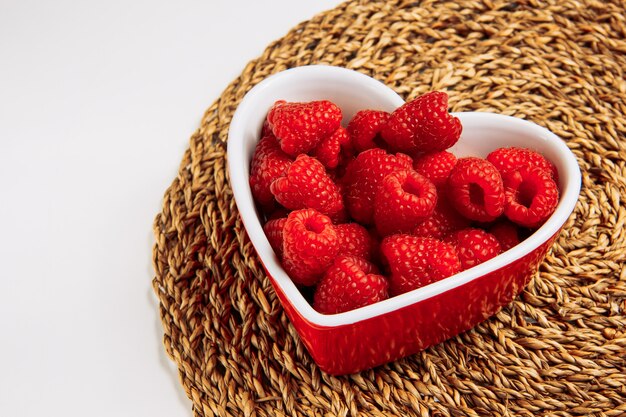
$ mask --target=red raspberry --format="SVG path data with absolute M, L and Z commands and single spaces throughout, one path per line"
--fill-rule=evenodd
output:
M 502 251 L 506 251 L 511 248 L 517 245 L 521 242 L 520 233 L 520 229 L 517 225 L 506 219 L 501 219 L 489 228 L 488 232 L 495 236 L 500 244 Z
M 379 136 L 380 132 L 389 119 L 390 115 L 388 112 L 375 110 L 362 110 L 357 112 L 349 123 L 347 127 L 352 146 L 357 153 L 371 148 L 380 147 L 382 141 Z
M 336 257 L 339 250 L 339 245 L 336 232 L 330 218 L 312 209 L 305 209 L 291 212 L 288 217 L 283 228 L 283 268 L 295 283 L 307 286 L 315 285 Z
M 249 182 L 253 196 L 258 204 L 267 209 L 274 203 L 274 197 L 269 189 L 272 182 L 283 174 L 291 164 L 293 160 L 286 154 L 281 149 L 276 138 L 271 135 L 262 138 L 257 145 L 251 161 L 251 165 Z
M 285 207 L 293 210 L 305 208 L 313 208 L 324 214 L 328 215 L 340 212 L 343 207 L 343 200 L 338 187 L 327 174 L 323 165 L 317 160 L 305 154 L 300 154 L 287 170 L 285 175 L 275 180 L 271 185 L 270 190 L 278 202 Z
M 362 226 L 357 223 L 336 224 L 335 228 L 340 246 L 339 253 L 354 256 L 368 260 L 371 260 L 373 254 L 375 243 L 368 231 Z
M 412 165 L 412 159 L 404 154 L 391 155 L 382 149 L 376 148 L 361 152 L 350 164 L 347 168 L 344 178 L 344 183 L 346 184 L 345 195 L 346 205 L 351 216 L 357 221 L 363 224 L 369 224 L 373 223 L 374 202 L 377 191 L 380 184 L 386 175 L 395 171 L 405 169 L 411 169 Z
M 456 155 L 446 151 L 439 151 L 425 154 L 414 160 L 414 167 L 415 171 L 427 178 L 438 188 L 445 185 L 449 176 L 457 161 Z
M 525 166 L 538 167 L 551 174 L 552 178 L 556 181 L 558 178 L 558 173 L 556 168 L 553 163 L 539 153 L 525 148 L 510 147 L 508 148 L 499 148 L 491 152 L 486 159 L 490 162 L 500 171 L 502 175 Z
M 465 270 L 484 262 L 496 256 L 502 252 L 500 244 L 495 236 L 483 230 L 474 228 L 467 228 L 452 233 L 444 241 L 453 245 L 455 249 L 463 270 Z
M 448 198 L 453 207 L 461 214 L 471 220 L 482 222 L 488 222 L 494 220 L 503 213 L 505 199 L 503 183 L 499 171 L 489 162 L 483 159 L 474 157 L 466 157 L 458 160 L 448 179 Z
M 343 148 L 349 145 L 350 139 L 347 130 L 340 126 L 334 133 L 322 140 L 312 152 L 312 156 L 316 157 L 323 165 L 330 169 L 337 167 L 340 161 L 342 147 Z
M 556 183 L 552 180 L 551 175 L 541 168 L 535 167 L 522 167 L 517 170 L 511 171 L 504 175 L 504 184 L 506 191 L 506 204 L 504 213 L 511 221 L 522 226 L 533 228 L 538 227 L 550 217 L 556 208 L 559 200 L 559 192 Z
M 342 117 L 342 112 L 336 105 L 328 100 L 303 103 L 290 103 L 283 101 L 276 102 L 267 115 L 267 119 L 272 131 L 277 138 L 283 151 L 294 157 L 301 153 L 305 153 L 315 148 L 321 141 L 339 128 Z
M 390 117 L 388 122 L 381 131 L 382 138 L 395 150 L 409 153 L 413 151 L 428 152 L 445 150 L 455 144 L 459 139 L 462 129 L 460 120 L 448 113 L 448 95 L 443 92 L 434 91 L 423 95 L 412 101 L 406 103 L 394 111 Z
M 376 195 L 374 211 L 374 219 L 376 227 L 380 235 L 384 236 L 396 233 L 409 233 L 421 222 L 427 218 L 433 213 L 437 200 L 436 188 L 429 180 L 412 170 L 400 170 L 387 175 L 383 180 Z
M 313 305 L 318 312 L 325 314 L 332 314 L 344 312 L 368 305 L 388 298 L 388 289 L 389 285 L 385 277 L 377 274 L 376 268 L 370 263 L 361 258 L 345 255 L 340 255 L 335 260 L 333 264 L 327 271 L 315 291 Z
M 268 136 L 274 136 L 268 121 L 267 122 L 267 118 L 265 118 L 262 126 L 261 133 L 260 137 L 262 138 Z
M 438 239 L 442 239 L 452 232 L 469 226 L 470 221 L 461 215 L 452 207 L 444 196 L 439 195 L 438 201 L 432 215 L 421 223 L 414 229 L 412 234 L 416 236 L 427 237 Z
M 283 229 L 287 219 L 286 217 L 270 220 L 263 226 L 264 231 L 271 246 L 279 259 L 282 259 L 283 253 Z
M 381 250 L 391 270 L 391 295 L 398 295 L 429 284 L 453 275 L 461 270 L 461 264 L 452 246 L 439 240 L 402 234 L 385 237 L 381 245 Z

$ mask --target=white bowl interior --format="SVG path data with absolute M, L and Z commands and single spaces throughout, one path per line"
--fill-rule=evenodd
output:
M 546 129 L 525 120 L 496 114 L 474 112 L 456 113 L 463 125 L 463 131 L 460 141 L 450 150 L 458 156 L 485 156 L 491 151 L 499 147 L 518 146 L 534 149 L 549 158 L 558 168 L 561 193 L 561 199 L 554 214 L 537 232 L 517 246 L 493 259 L 449 278 L 375 304 L 347 312 L 333 315 L 323 315 L 314 310 L 304 298 L 282 268 L 263 231 L 248 183 L 250 161 L 260 134 L 261 126 L 269 108 L 278 100 L 296 101 L 331 100 L 343 110 L 345 124 L 360 109 L 375 109 L 391 111 L 403 104 L 402 98 L 383 84 L 363 74 L 339 67 L 323 66 L 306 66 L 287 70 L 269 77 L 249 91 L 236 110 L 230 125 L 227 152 L 229 173 L 236 203 L 251 241 L 271 276 L 303 317 L 311 322 L 321 326 L 335 326 L 349 324 L 392 311 L 436 295 L 468 282 L 526 255 L 550 238 L 565 222 L 574 208 L 580 191 L 580 171 L 575 158 L 562 140 Z

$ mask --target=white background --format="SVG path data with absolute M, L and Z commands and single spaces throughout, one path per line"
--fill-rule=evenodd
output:
M 261 54 L 265 46 L 316 13 L 335 6 L 340 1 L 252 1 L 67 1 L 0 0 L 0 416 L 191 416 L 191 405 L 180 385 L 175 368 L 164 352 L 156 298 L 151 289 L 152 224 L 164 193 L 175 176 L 189 137 L 198 125 L 204 111 L 242 70 L 247 62 Z

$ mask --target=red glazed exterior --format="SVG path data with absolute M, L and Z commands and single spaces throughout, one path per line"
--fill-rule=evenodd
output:
M 330 327 L 314 324 L 302 317 L 270 275 L 272 283 L 287 314 L 314 360 L 323 371 L 334 375 L 356 373 L 418 352 L 470 329 L 494 314 L 514 299 L 533 276 L 557 237 L 557 232 L 547 241 L 526 255 L 503 267 L 427 299 L 387 313 L 350 324 Z

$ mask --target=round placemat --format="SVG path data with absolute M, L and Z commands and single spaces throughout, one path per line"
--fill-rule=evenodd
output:
M 566 0 L 469 1 L 453 2 L 350 1 L 295 27 L 283 38 L 271 44 L 259 58 L 250 62 L 206 113 L 183 158 L 178 175 L 165 194 L 162 212 L 155 218 L 154 289 L 160 302 L 165 350 L 178 367 L 181 382 L 197 416 L 431 415 L 436 416 L 617 416 L 626 414 L 626 210 L 621 204 L 626 198 L 626 21 L 624 1 Z M 381 80 L 409 100 L 432 89 L 448 91 L 453 111 L 490 111 L 526 118 L 551 130 L 564 139 L 578 159 L 583 175 L 583 189 L 575 210 L 541 268 L 522 294 L 495 316 L 467 332 L 416 355 L 357 374 L 334 378 L 318 370 L 286 317 L 248 239 L 237 212 L 226 171 L 226 141 L 230 118 L 246 91 L 269 75 L 291 67 L 320 63 L 348 67 Z

